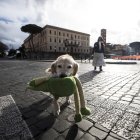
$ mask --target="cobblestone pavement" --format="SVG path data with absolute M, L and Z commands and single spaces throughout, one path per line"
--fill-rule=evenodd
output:
M 61 105 L 61 114 L 56 118 L 51 114 L 52 110 L 51 101 L 52 103 L 52 97 L 47 93 L 38 92 L 32 91 L 27 91 L 25 94 L 26 85 L 28 81 L 35 77 L 41 76 L 45 76 L 44 70 L 49 67 L 51 62 L 20 61 L 0 61 L 0 102 L 2 99 L 0 110 L 0 139 L 5 140 L 15 140 L 14 136 L 15 136 L 20 134 L 24 132 L 18 132 L 19 128 L 14 128 L 13 126 L 17 125 L 18 119 L 12 121 L 7 125 L 11 124 L 14 131 L 9 134 L 9 131 L 5 132 L 3 124 L 6 122 L 3 118 L 3 113 L 7 108 L 5 109 L 6 104 L 3 99 L 7 99 L 12 104 L 12 98 L 15 103 L 13 107 L 9 107 L 9 113 L 11 116 L 16 114 L 10 113 L 11 109 L 16 109 L 15 104 L 17 105 L 19 110 L 15 112 L 21 117 L 22 116 L 23 120 L 19 121 L 20 124 L 23 123 L 25 135 L 24 136 L 16 137 L 16 140 L 25 139 L 33 139 L 25 136 L 26 135 L 31 136 L 30 131 L 35 139 L 38 140 L 79 140 L 140 140 L 140 64 L 130 65 L 107 64 L 103 69 L 103 72 L 93 71 L 93 68 L 90 63 L 79 63 L 80 66 L 79 71 L 79 76 L 82 83 L 86 102 L 88 107 L 91 109 L 92 113 L 90 116 L 86 117 L 79 123 L 75 124 L 73 120 L 74 111 L 73 96 L 72 99 L 72 104 L 68 106 L 64 106 L 64 98 L 61 98 L 59 101 Z M 9 136 L 5 137 L 3 136 L 4 134 Z M 7 116 L 10 120 L 12 118 Z

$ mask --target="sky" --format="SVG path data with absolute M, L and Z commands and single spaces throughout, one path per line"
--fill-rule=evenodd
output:
M 64 28 L 86 33 L 90 34 L 90 46 L 94 46 L 93 45 L 97 40 L 97 39 L 100 34 L 101 29 L 107 29 L 107 43 L 118 44 L 128 44 L 135 41 L 140 41 L 140 10 L 139 6 L 140 4 L 140 0 L 0 0 L 0 41 L 1 41 L 9 46 L 9 48 L 13 47 L 16 48 L 20 47 L 24 40 L 29 34 L 27 33 L 21 32 L 20 28 L 27 24 L 35 24 L 42 27 L 46 25 L 51 25 Z

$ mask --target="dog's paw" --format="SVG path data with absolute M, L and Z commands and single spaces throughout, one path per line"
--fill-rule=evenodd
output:
M 66 100 L 66 102 L 68 105 L 71 104 L 71 99 L 67 99 L 69 100 Z
M 60 112 L 60 110 L 54 110 L 53 113 L 54 116 L 59 116 Z
M 56 104 L 52 104 L 52 112 L 54 116 L 58 116 L 60 113 L 60 107 Z
M 59 116 L 60 112 L 60 110 L 58 110 L 57 109 L 56 114 L 55 116 Z

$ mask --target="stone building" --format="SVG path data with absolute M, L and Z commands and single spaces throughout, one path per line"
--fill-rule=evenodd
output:
M 46 25 L 40 33 L 33 35 L 33 39 L 32 40 L 31 35 L 24 40 L 24 44 L 26 51 L 27 55 L 31 57 L 38 57 L 41 59 L 49 59 L 55 58 L 60 55 L 62 54 L 66 54 L 67 53 L 71 55 L 75 58 L 86 57 L 88 57 L 91 52 L 90 43 L 90 34 L 80 32 L 62 28 L 54 26 L 48 25 Z

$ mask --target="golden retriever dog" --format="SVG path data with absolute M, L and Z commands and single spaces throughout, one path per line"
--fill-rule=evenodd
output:
M 52 77 L 59 77 L 61 78 L 69 76 L 76 76 L 76 75 L 78 71 L 79 66 L 77 62 L 73 59 L 73 57 L 67 54 L 63 55 L 62 55 L 57 58 L 51 65 L 51 68 L 47 69 L 46 72 L 51 72 Z M 53 107 L 54 105 L 53 110 L 54 108 L 53 113 L 55 115 L 59 115 L 60 111 L 60 105 L 59 107 L 58 99 L 54 98 L 53 103 Z M 69 97 L 66 97 L 66 101 L 69 105 L 71 101 L 70 101 Z

